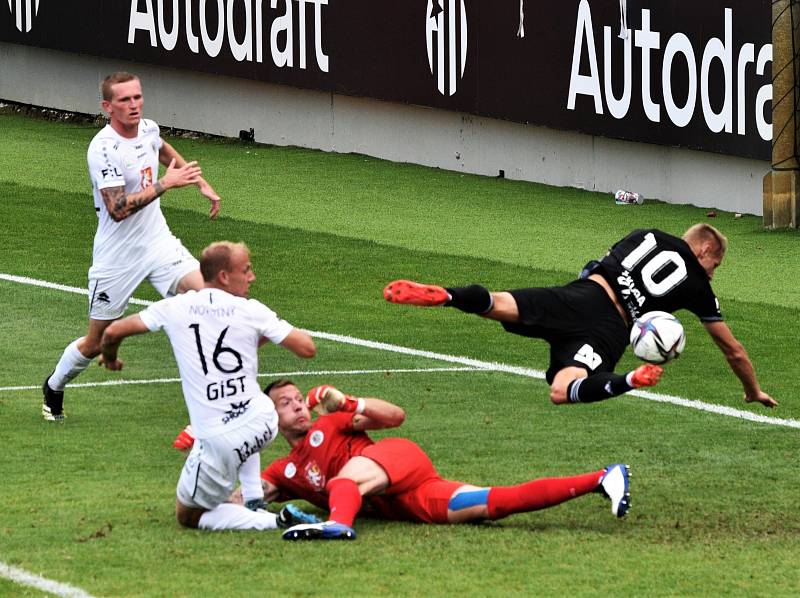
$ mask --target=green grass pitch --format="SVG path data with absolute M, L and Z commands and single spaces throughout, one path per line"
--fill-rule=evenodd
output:
M 0 506 L 0 563 L 72 585 L 94 596 L 450 595 L 793 596 L 800 594 L 800 431 L 628 396 L 594 405 L 554 407 L 544 381 L 497 371 L 428 371 L 454 364 L 318 338 L 318 358 L 306 363 L 273 346 L 262 349 L 262 373 L 293 372 L 301 388 L 328 381 L 353 394 L 387 398 L 408 411 L 400 432 L 425 447 L 443 476 L 481 485 L 513 484 L 537 477 L 574 474 L 623 460 L 632 466 L 633 510 L 625 520 L 615 520 L 604 500 L 593 494 L 551 509 L 478 525 L 434 526 L 357 519 L 358 540 L 351 543 L 286 543 L 278 533 L 212 533 L 181 529 L 174 520 L 174 490 L 183 457 L 169 446 L 187 420 L 179 383 L 97 385 L 93 383 L 174 378 L 178 373 L 164 334 L 128 339 L 121 349 L 126 368 L 119 375 L 92 366 L 66 394 L 67 423 L 55 425 L 41 421 L 39 386 L 68 342 L 85 332 L 87 299 L 82 295 L 0 280 L 0 428 L 2 499 Z M 708 210 L 649 201 L 639 207 L 614 205 L 611 195 L 466 175 L 364 157 L 220 141 L 169 139 L 187 158 L 200 160 L 206 177 L 223 197 L 222 215 L 216 223 L 206 219 L 207 203 L 193 190 L 170 191 L 161 202 L 171 229 L 194 253 L 216 239 L 244 240 L 251 246 L 257 279 L 251 293 L 299 328 L 541 370 L 548 360 L 545 343 L 504 334 L 497 324 L 449 310 L 425 310 L 385 303 L 380 292 L 389 280 L 405 277 L 453 285 L 480 282 L 493 289 L 562 284 L 634 227 L 657 227 L 678 235 Z M 684 357 L 669 365 L 657 393 L 798 421 L 800 266 L 797 231 L 764 232 L 759 218 L 719 212 L 712 222 L 730 238 L 730 250 L 713 283 L 727 320 L 752 357 L 764 389 L 781 402 L 774 412 L 742 403 L 741 387 L 692 314 L 679 312 L 689 337 Z M 3 234 L 0 272 L 84 288 L 96 222 L 84 157 L 95 128 L 0 114 L 0 211 Z M 0 595 L 42 595 L 37 591 L 0 577 Z M 262 464 L 288 450 L 281 438 L 262 455 Z M 155 292 L 145 283 L 135 296 L 155 300 Z M 619 369 L 636 365 L 629 353 Z

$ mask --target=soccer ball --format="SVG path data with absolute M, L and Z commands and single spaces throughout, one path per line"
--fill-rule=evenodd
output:
M 635 355 L 646 362 L 658 364 L 665 363 L 679 356 L 685 347 L 685 334 L 683 326 L 675 316 L 669 313 L 661 311 L 653 311 L 644 314 L 634 322 L 630 336 L 630 342 Z

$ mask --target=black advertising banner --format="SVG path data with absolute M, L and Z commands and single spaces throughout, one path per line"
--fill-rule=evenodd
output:
M 446 109 L 610 137 L 685 147 L 768 160 L 770 156 L 772 87 L 771 0 L 561 0 L 554 2 L 507 0 L 88 0 L 0 0 L 0 41 L 153 64 Z

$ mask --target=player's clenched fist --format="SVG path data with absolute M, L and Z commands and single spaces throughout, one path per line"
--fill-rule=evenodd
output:
M 362 413 L 364 409 L 365 403 L 364 399 L 352 397 L 344 394 L 333 386 L 327 385 L 321 385 L 311 389 L 308 393 L 306 399 L 306 403 L 309 409 L 321 414 L 331 413 L 340 411 L 349 412 Z

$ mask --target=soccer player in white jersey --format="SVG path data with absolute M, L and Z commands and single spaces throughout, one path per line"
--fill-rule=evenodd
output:
M 317 350 L 311 337 L 280 318 L 269 308 L 255 299 L 247 299 L 250 285 L 255 280 L 248 247 L 224 241 L 212 244 L 203 251 L 200 263 L 205 288 L 162 300 L 138 313 L 112 323 L 102 336 L 102 363 L 110 370 L 120 370 L 124 364 L 118 358 L 118 346 L 128 336 L 164 329 L 169 337 L 178 366 L 191 425 L 197 439 L 185 463 L 177 488 L 176 517 L 182 526 L 214 530 L 231 529 L 272 529 L 279 525 L 275 515 L 262 510 L 252 511 L 243 506 L 226 502 L 235 486 L 237 478 L 246 479 L 254 480 L 261 496 L 259 452 L 271 443 L 277 434 L 278 418 L 272 401 L 262 393 L 257 378 L 259 346 L 268 341 L 280 345 L 302 358 L 312 358 Z
M 203 287 L 197 262 L 170 231 L 160 208 L 160 198 L 168 189 L 193 185 L 211 202 L 210 217 L 215 219 L 220 207 L 220 197 L 204 179 L 196 162 L 188 162 L 168 143 L 161 138 L 158 125 L 152 120 L 142 118 L 143 97 L 140 80 L 130 73 L 117 72 L 106 77 L 101 86 L 102 108 L 109 116 L 109 122 L 91 141 L 87 155 L 98 225 L 94 240 L 92 265 L 89 271 L 89 324 L 87 334 L 67 346 L 54 370 L 43 382 L 43 417 L 51 422 L 64 420 L 63 395 L 65 385 L 79 375 L 100 352 L 100 342 L 104 329 L 113 321 L 122 316 L 134 291 L 146 278 L 163 297 Z M 158 179 L 159 163 L 167 166 L 164 175 Z

